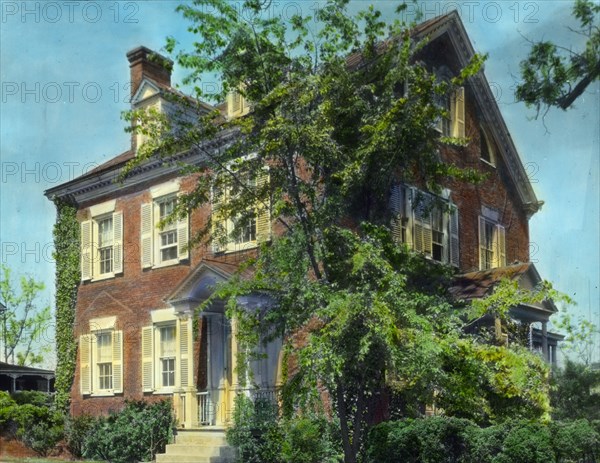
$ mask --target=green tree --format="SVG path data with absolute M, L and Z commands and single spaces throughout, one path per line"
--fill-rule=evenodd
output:
M 464 140 L 439 137 L 433 127 L 447 112 L 438 102 L 480 69 L 484 58 L 477 56 L 451 80 L 441 82 L 417 57 L 424 45 L 412 39 L 410 26 L 397 21 L 385 22 L 373 6 L 355 15 L 348 14 L 346 0 L 330 0 L 311 17 L 297 15 L 284 22 L 281 16 L 262 12 L 263 1 L 247 0 L 241 16 L 240 7 L 221 0 L 199 0 L 177 8 L 191 23 L 189 30 L 196 35 L 192 51 L 180 51 L 174 38 L 168 39 L 167 48 L 190 73 L 183 83 L 196 86 L 195 98 L 223 100 L 234 89 L 250 102 L 253 110 L 246 116 L 225 122 L 217 111 L 208 114 L 191 99 L 171 95 L 180 113 L 159 114 L 142 111 L 129 112 L 125 119 L 136 122 L 130 129 L 150 136 L 124 174 L 155 154 L 176 162 L 178 154 L 191 148 L 203 154 L 202 166 L 184 165 L 182 172 L 197 175 L 194 191 L 181 196 L 174 215 L 185 213 L 224 195 L 228 196 L 193 241 L 212 240 L 223 243 L 240 236 L 246 223 L 266 208 L 280 232 L 241 268 L 252 267 L 252 278 L 242 278 L 241 273 L 216 289 L 212 297 L 226 300 L 228 316 L 237 319 L 241 357 L 238 365 L 242 371 L 262 338 L 283 337 L 286 352 L 294 354 L 298 368 L 286 374 L 286 411 L 317 407 L 324 389 L 339 420 L 345 462 L 357 462 L 367 429 L 381 403 L 384 388 L 432 404 L 437 391 L 460 391 L 451 364 L 459 361 L 461 352 L 468 354 L 474 374 L 487 367 L 482 383 L 490 393 L 478 402 L 486 405 L 483 419 L 496 419 L 502 398 L 519 398 L 531 405 L 527 417 L 538 418 L 547 413 L 547 369 L 528 355 L 502 346 L 486 346 L 475 337 L 465 336 L 461 307 L 452 302 L 447 291 L 451 269 L 431 264 L 393 241 L 389 228 L 391 213 L 387 206 L 393 184 L 399 180 L 420 184 L 437 193 L 448 178 L 474 182 L 482 178 L 475 172 L 440 160 L 439 145 L 462 144 Z M 238 301 L 246 294 L 260 294 L 274 306 L 274 310 L 250 311 Z M 223 92 L 215 96 L 202 94 L 202 80 L 221 80 Z M 454 409 L 471 407 L 482 392 L 471 388 Z M 225 217 L 235 218 L 233 231 L 220 226 Z M 206 146 L 211 141 L 221 142 L 218 149 Z
M 542 109 L 545 114 L 550 107 L 556 107 L 566 110 L 575 102 L 592 83 L 600 78 L 600 27 L 599 22 L 600 4 L 592 0 L 575 0 L 571 14 L 579 23 L 579 27 L 571 31 L 578 36 L 583 36 L 586 41 L 582 48 L 576 51 L 572 48 L 558 45 L 550 41 L 542 41 L 534 43 L 527 58 L 520 63 L 521 73 L 521 80 L 516 89 L 516 96 L 518 100 L 536 108 L 538 116 Z
M 15 285 L 11 280 L 11 270 L 3 264 L 1 268 L 0 285 L 0 298 L 6 308 L 2 313 L 1 325 L 2 339 L 2 358 L 4 362 L 15 361 L 19 365 L 33 365 L 42 363 L 44 359 L 44 354 L 50 350 L 50 344 L 40 344 L 40 339 L 47 329 L 51 319 L 50 305 L 40 308 L 36 300 L 39 294 L 44 288 L 44 284 L 36 281 L 31 277 L 21 276 L 19 283 L 19 290 L 15 289 Z
M 552 376 L 553 381 L 551 396 L 551 404 L 553 408 L 552 416 L 556 419 L 562 420 L 569 419 L 578 419 L 585 418 L 589 420 L 600 420 L 600 370 L 591 370 L 591 366 L 567 360 L 564 368 L 555 370 Z
M 591 365 L 595 350 L 597 345 L 595 339 L 599 333 L 599 329 L 595 324 L 581 316 L 574 320 L 572 314 L 566 311 L 562 311 L 560 318 L 555 323 L 556 327 L 566 335 L 560 346 L 561 350 L 567 357 L 571 361 L 589 366 Z

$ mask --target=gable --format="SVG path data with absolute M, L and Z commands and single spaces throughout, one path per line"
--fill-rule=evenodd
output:
M 132 107 L 139 105 L 143 101 L 154 96 L 159 94 L 161 91 L 158 85 L 154 83 L 147 79 L 143 79 L 138 89 L 132 98 L 131 103 Z

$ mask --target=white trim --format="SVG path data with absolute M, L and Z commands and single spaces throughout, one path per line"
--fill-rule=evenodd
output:
M 168 322 L 175 321 L 177 318 L 176 314 L 173 308 L 168 308 L 166 309 L 162 309 L 151 311 L 151 316 L 153 324 L 164 322 Z
M 180 190 L 180 179 L 178 178 L 165 183 L 155 186 L 150 189 L 151 195 L 154 200 L 163 196 L 176 193 Z
M 156 85 L 148 80 L 149 79 L 144 78 L 140 84 L 137 90 L 131 100 L 132 107 L 147 99 L 160 93 L 160 88 Z M 155 90 L 156 93 L 148 97 L 141 100 L 139 99 L 147 87 L 150 87 Z
M 109 316 L 111 317 L 93 318 L 89 320 L 90 332 L 93 332 L 103 330 L 113 330 L 115 326 L 116 322 L 116 316 Z
M 111 213 L 115 211 L 116 201 L 114 199 L 109 201 L 98 204 L 90 207 L 89 210 L 92 218 L 96 218 L 98 216 L 105 214 Z
M 485 218 L 496 223 L 499 223 L 500 214 L 498 210 L 490 208 L 486 206 L 481 206 L 481 215 Z

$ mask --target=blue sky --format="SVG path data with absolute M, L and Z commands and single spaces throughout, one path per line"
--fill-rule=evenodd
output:
M 0 138 L 0 263 L 8 265 L 17 274 L 29 274 L 47 284 L 42 300 L 51 304 L 54 296 L 54 264 L 52 260 L 52 228 L 55 217 L 54 207 L 43 195 L 44 190 L 74 178 L 127 149 L 130 141 L 119 114 L 127 108 L 129 69 L 125 53 L 140 44 L 159 51 L 164 45 L 166 36 L 173 35 L 185 46 L 191 43 L 186 21 L 175 11 L 176 1 L 28 2 L 1 0 L 0 32 L 0 81 L 1 87 Z M 572 21 L 570 15 L 571 1 L 517 1 L 419 2 L 427 19 L 457 7 L 476 51 L 489 54 L 485 71 L 538 197 L 545 201 L 544 208 L 531 219 L 531 257 L 543 277 L 553 282 L 556 288 L 572 296 L 578 304 L 572 311 L 598 323 L 600 315 L 600 210 L 600 165 L 600 90 L 598 82 L 578 100 L 575 108 L 567 112 L 551 110 L 544 123 L 532 119 L 533 111 L 514 101 L 513 92 L 519 62 L 527 53 L 528 45 L 523 36 L 533 39 L 549 39 L 568 44 L 578 39 L 565 28 Z M 275 0 L 266 14 L 308 13 L 319 6 L 315 0 Z M 373 2 L 391 18 L 397 1 Z M 172 82 L 181 82 L 185 72 L 176 66 Z M 52 330 L 50 326 L 44 341 L 51 342 Z M 353 8 L 369 4 L 355 1 Z M 409 10 L 405 19 L 414 19 Z

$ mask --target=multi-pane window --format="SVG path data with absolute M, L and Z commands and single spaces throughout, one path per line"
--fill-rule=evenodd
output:
M 256 205 L 251 204 L 244 212 L 233 213 L 227 209 L 236 209 L 243 193 L 255 191 L 268 181 L 268 172 L 265 168 L 256 175 L 239 173 L 237 179 L 228 183 L 227 178 L 220 177 L 213 189 L 213 214 L 212 218 L 213 226 L 213 247 L 215 252 L 225 252 L 236 251 L 256 247 L 258 243 L 270 239 L 270 205 L 264 201 L 257 201 Z M 239 209 L 245 209 L 247 202 L 244 197 L 243 204 Z
M 142 386 L 145 392 L 157 391 L 161 393 L 172 393 L 173 388 L 190 386 L 193 380 L 192 365 L 193 340 L 192 331 L 192 318 L 179 319 L 168 309 L 153 311 L 153 319 L 158 318 L 158 322 L 142 328 L 141 336 Z
M 105 274 L 113 272 L 113 218 L 111 216 L 97 221 L 98 233 L 98 241 L 99 269 L 100 274 Z
M 165 225 L 159 233 L 160 261 L 163 262 L 177 259 L 178 256 L 177 225 L 174 221 Z M 171 197 L 159 202 L 159 221 L 165 220 L 168 216 L 174 212 L 176 204 L 176 197 Z
M 188 217 L 177 217 L 169 224 L 168 219 L 175 210 L 177 205 L 177 193 L 172 193 L 174 188 L 170 188 L 167 194 L 157 195 L 153 201 L 141 205 L 141 220 L 140 259 L 142 268 L 148 268 L 174 264 L 189 258 L 188 242 L 189 228 Z
M 84 221 L 80 225 L 81 247 L 81 272 L 82 280 L 111 277 L 123 271 L 122 245 L 123 237 L 123 212 L 103 212 L 107 209 L 114 209 L 114 205 L 105 206 L 101 204 L 90 208 L 92 215 L 95 208 L 102 210 L 101 214 L 94 215 L 92 219 Z
M 465 92 L 464 87 L 458 87 L 449 95 L 441 95 L 436 98 L 436 103 L 439 108 L 443 109 L 446 114 L 438 119 L 435 127 L 442 135 L 452 137 L 461 138 L 465 138 Z
M 392 191 L 390 203 L 393 214 L 391 227 L 394 238 L 399 242 L 405 243 L 413 249 L 436 261 L 450 264 L 455 266 L 459 266 L 458 213 L 457 207 L 445 200 L 404 185 L 395 185 Z
M 110 395 L 123 392 L 123 340 L 122 331 L 118 331 L 111 328 L 102 328 L 80 336 L 79 348 L 80 386 L 81 393 L 85 395 L 89 394 Z M 96 322 L 90 325 L 97 326 Z
M 109 333 L 100 333 L 96 335 L 97 368 L 98 382 L 98 390 L 111 390 L 113 387 L 112 356 L 112 333 L 108 332 Z
M 493 268 L 502 267 L 506 265 L 505 234 L 505 230 L 503 226 L 488 218 L 479 216 L 479 245 L 480 269 L 485 270 Z
M 175 384 L 175 369 L 176 347 L 176 329 L 175 325 L 166 326 L 160 327 L 159 356 L 159 362 L 161 370 L 161 385 L 163 388 L 168 387 L 173 387 Z

